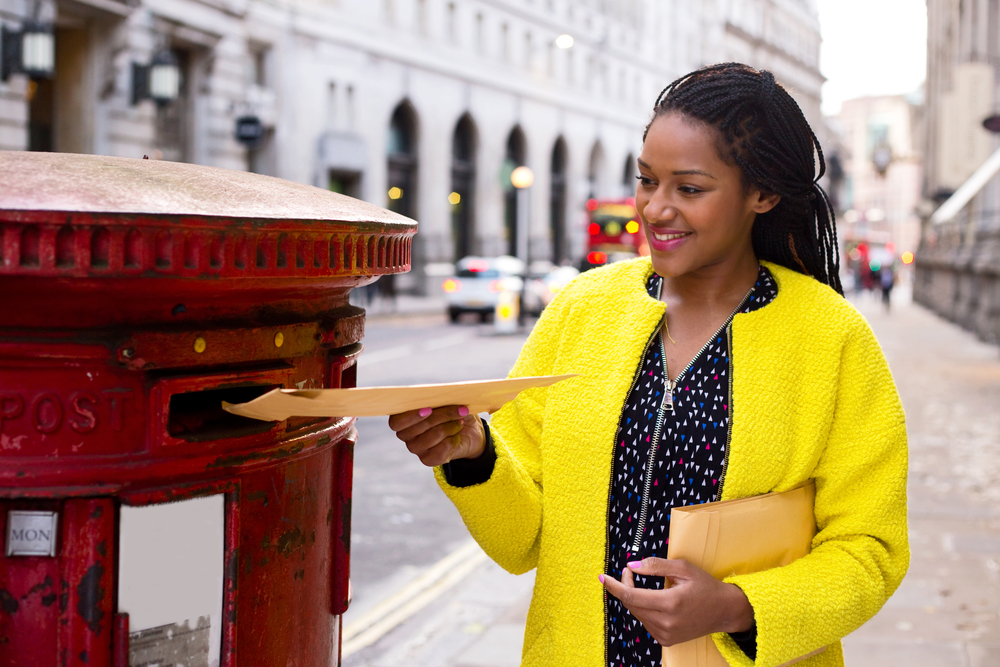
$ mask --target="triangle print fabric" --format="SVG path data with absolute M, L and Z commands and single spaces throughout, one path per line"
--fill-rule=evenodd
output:
M 656 336 L 646 351 L 635 383 L 625 403 L 617 435 L 608 512 L 608 554 L 607 573 L 619 579 L 627 562 L 648 557 L 667 557 L 671 508 L 713 501 L 722 481 L 732 408 L 729 403 L 729 344 L 726 330 L 706 346 L 679 380 L 673 394 L 673 411 L 666 411 L 661 436 L 654 455 L 646 524 L 637 554 L 630 552 L 639 526 L 645 479 L 659 409 L 664 400 L 665 382 L 661 348 Z M 615 597 L 606 595 L 608 667 L 660 667 L 661 648 Z M 778 289 L 770 273 L 761 265 L 757 282 L 741 313 L 752 312 L 772 302 Z M 662 589 L 663 578 L 634 576 L 636 587 Z M 651 298 L 658 298 L 661 278 L 653 273 L 646 285 Z

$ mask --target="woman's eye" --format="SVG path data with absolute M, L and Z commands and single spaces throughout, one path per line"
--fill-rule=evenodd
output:
M 650 187 L 654 186 L 654 181 L 647 177 L 641 175 L 636 177 L 642 187 Z
M 702 190 L 689 186 L 681 186 L 677 189 L 681 192 L 685 194 L 697 194 L 703 192 Z

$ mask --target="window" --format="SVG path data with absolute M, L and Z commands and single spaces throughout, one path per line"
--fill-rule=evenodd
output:
M 415 214 L 417 157 L 416 114 L 409 102 L 404 101 L 397 106 L 391 118 L 387 145 L 388 177 L 387 197 L 389 210 L 411 217 Z
M 261 87 L 267 87 L 269 83 L 269 63 L 271 50 L 269 46 L 265 45 L 252 45 L 250 49 L 251 65 L 251 83 Z
M 566 240 L 565 227 L 567 191 L 567 150 L 565 140 L 560 136 L 554 145 L 551 158 L 550 195 L 549 209 L 551 241 L 551 261 L 557 265 L 569 256 Z
M 417 7 L 417 23 L 418 30 L 421 35 L 427 35 L 428 31 L 427 18 L 427 0 L 418 0 Z
M 354 130 L 355 126 L 355 109 L 354 88 L 352 85 L 348 85 L 346 91 L 346 114 L 345 112 L 346 120 L 346 126 L 348 130 Z
M 526 156 L 526 141 L 523 131 L 517 126 L 511 130 L 508 137 L 504 165 L 502 173 L 508 176 L 503 179 L 502 186 L 505 191 L 505 235 L 507 243 L 507 254 L 518 257 L 518 219 L 517 192 L 511 183 L 509 176 L 517 166 L 525 165 Z
M 338 117 L 338 90 L 336 82 L 332 82 L 328 85 L 327 94 L 327 103 L 326 126 L 328 131 L 336 129 Z
M 466 113 L 459 121 L 453 134 L 452 153 L 452 184 L 449 199 L 451 206 L 452 228 L 452 237 L 454 245 L 454 257 L 456 261 L 468 255 L 473 254 L 475 237 L 474 229 L 476 163 L 476 147 L 475 126 L 470 116 Z

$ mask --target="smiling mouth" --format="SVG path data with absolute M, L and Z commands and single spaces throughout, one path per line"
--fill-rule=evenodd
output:
M 660 234 L 653 231 L 653 236 L 655 240 L 662 241 L 669 241 L 678 239 L 683 238 L 690 235 L 692 233 L 690 232 L 670 233 Z

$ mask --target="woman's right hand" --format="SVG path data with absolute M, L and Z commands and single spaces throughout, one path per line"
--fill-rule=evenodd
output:
M 435 409 L 426 408 L 389 416 L 389 426 L 406 445 L 408 450 L 417 456 L 423 464 L 429 467 L 435 467 L 457 459 L 474 459 L 482 455 L 485 447 L 485 431 L 478 416 L 470 413 L 466 406 L 449 406 Z

